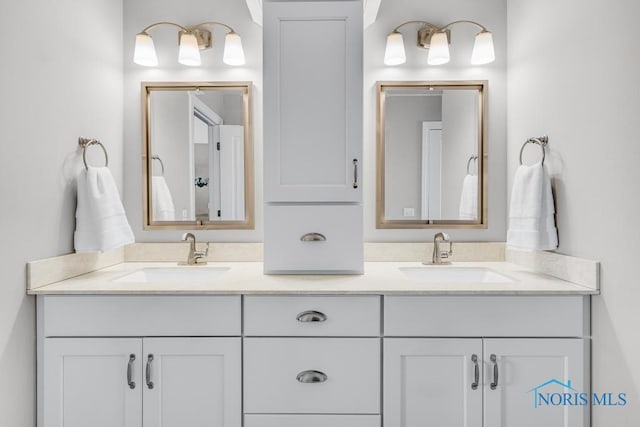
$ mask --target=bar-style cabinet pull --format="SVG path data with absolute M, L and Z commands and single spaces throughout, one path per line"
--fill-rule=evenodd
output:
M 133 370 L 133 365 L 135 361 L 136 357 L 134 354 L 130 354 L 128 363 L 127 368 L 127 382 L 130 389 L 135 389 L 136 385 L 136 383 L 132 380 Z
M 497 389 L 499 377 L 497 358 L 495 354 L 491 354 L 490 356 L 490 360 L 493 364 L 493 381 L 490 385 L 490 389 L 493 390 Z
M 300 240 L 304 242 L 308 242 L 325 241 L 327 240 L 326 236 L 320 233 L 317 233 L 313 232 L 311 233 L 307 233 L 302 236 L 301 236 Z
M 152 363 L 154 359 L 154 355 L 149 353 L 146 366 L 146 382 L 148 389 L 152 389 L 154 388 L 154 384 L 152 380 L 151 379 L 151 373 Z
M 478 358 L 476 354 L 471 355 L 471 360 L 474 364 L 474 381 L 471 385 L 471 389 L 475 391 L 478 387 L 479 383 L 479 371 Z
M 313 310 L 310 310 L 299 313 L 295 318 L 300 322 L 323 322 L 327 320 L 327 316 L 323 313 L 318 311 Z
M 298 382 L 305 383 L 320 383 L 325 382 L 328 378 L 326 374 L 320 371 L 313 370 L 304 371 L 299 373 L 296 378 Z
M 354 173 L 353 189 L 358 188 L 358 159 L 353 159 Z

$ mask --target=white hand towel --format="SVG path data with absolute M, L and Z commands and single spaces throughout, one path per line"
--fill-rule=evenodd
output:
M 152 210 L 153 215 L 152 217 L 154 221 L 173 221 L 175 218 L 175 209 L 171 193 L 164 177 L 162 176 L 152 176 Z
M 478 177 L 475 175 L 467 174 L 464 179 L 461 193 L 459 209 L 459 220 L 475 220 L 478 218 L 477 203 Z
M 511 248 L 531 251 L 556 249 L 558 245 L 557 231 L 554 218 L 555 210 L 552 194 L 550 177 L 546 169 L 541 163 L 530 166 L 521 165 L 517 170 L 514 179 L 510 204 L 509 225 L 507 236 L 507 246 Z
M 77 194 L 76 227 L 74 235 L 74 244 L 76 252 L 107 251 L 134 242 L 134 236 L 125 214 L 118 190 L 112 175 L 107 167 L 90 167 L 87 169 L 83 169 L 77 178 Z

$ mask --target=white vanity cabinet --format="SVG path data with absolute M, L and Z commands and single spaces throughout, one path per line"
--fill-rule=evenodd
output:
M 72 296 L 46 296 L 38 298 L 39 343 L 39 402 L 38 425 L 44 427 L 181 427 L 185 426 L 240 427 L 242 423 L 240 297 Z

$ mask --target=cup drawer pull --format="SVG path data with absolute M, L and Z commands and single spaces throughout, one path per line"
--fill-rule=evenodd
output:
M 301 236 L 300 240 L 304 242 L 325 241 L 327 240 L 326 236 L 320 233 L 318 233 L 312 232 L 314 233 L 308 233 Z
M 295 318 L 300 322 L 323 322 L 327 320 L 327 316 L 323 313 L 318 311 L 313 310 L 310 310 L 299 313 Z
M 304 371 L 299 373 L 296 378 L 300 383 L 321 383 L 327 381 L 328 378 L 327 375 L 320 371 L 313 370 Z

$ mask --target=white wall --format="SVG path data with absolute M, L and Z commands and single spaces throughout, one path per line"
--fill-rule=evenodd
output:
M 0 283 L 0 425 L 14 427 L 35 426 L 35 300 L 26 296 L 25 262 L 72 252 L 75 205 L 75 191 L 72 178 L 82 162 L 76 139 L 81 135 L 102 139 L 109 153 L 110 167 L 118 184 L 122 184 L 122 2 L 110 0 L 22 0 L 3 3 L 0 18 L 0 49 L 3 59 L 0 71 L 0 233 L 2 244 L 0 251 L 0 269 L 2 276 Z
M 593 362 L 593 390 L 600 392 L 625 392 L 629 394 L 629 404 L 623 408 L 593 408 L 594 427 L 640 426 L 640 342 L 638 330 L 640 323 L 638 274 L 634 270 L 640 258 L 639 192 L 637 187 L 640 182 L 640 55 L 637 22 L 640 12 L 640 3 L 636 0 L 563 0 L 508 0 L 509 34 L 509 80 L 508 170 L 510 182 L 517 165 L 517 157 L 522 143 L 526 138 L 547 133 L 550 139 L 551 163 L 556 173 L 555 186 L 560 246 L 558 252 L 601 261 L 601 295 L 592 298 Z M 593 31 L 593 23 L 612 23 L 601 31 Z
M 489 207 L 488 230 L 447 230 L 455 241 L 500 241 L 505 239 L 506 185 L 505 159 L 506 145 L 506 48 L 507 44 L 506 23 L 506 0 L 384 0 L 381 5 L 377 21 L 365 30 L 364 39 L 364 169 L 365 241 L 420 241 L 431 240 L 436 229 L 415 230 L 375 229 L 375 210 L 376 90 L 375 81 L 432 80 L 489 80 L 488 95 Z M 470 65 L 470 60 L 474 37 L 478 30 L 473 26 L 459 25 L 452 29 L 451 62 L 443 66 L 426 66 L 427 51 L 419 49 L 415 43 L 417 26 L 406 27 L 403 31 L 408 63 L 395 67 L 386 67 L 383 62 L 386 37 L 397 25 L 409 20 L 425 20 L 437 25 L 442 25 L 459 19 L 470 19 L 481 23 L 493 31 L 496 54 L 496 61 L 489 65 L 474 67 Z
M 164 241 L 179 241 L 184 231 L 144 231 L 142 227 L 142 174 L 141 85 L 141 81 L 252 81 L 254 85 L 252 91 L 252 116 L 255 172 L 256 180 L 255 190 L 256 230 L 202 231 L 197 232 L 198 241 L 263 241 L 262 205 L 262 28 L 252 22 L 245 2 L 240 0 L 194 0 L 179 2 L 172 0 L 124 0 L 124 113 L 125 169 L 125 204 L 137 242 Z M 160 66 L 153 68 L 140 67 L 132 62 L 135 35 L 148 25 L 159 21 L 170 21 L 185 25 L 192 25 L 205 21 L 221 21 L 231 26 L 241 35 L 246 58 L 246 66 L 232 67 L 222 63 L 225 29 L 214 26 L 214 48 L 202 53 L 202 67 L 185 67 L 177 62 L 177 29 L 170 27 L 159 27 L 149 31 L 154 40 Z

